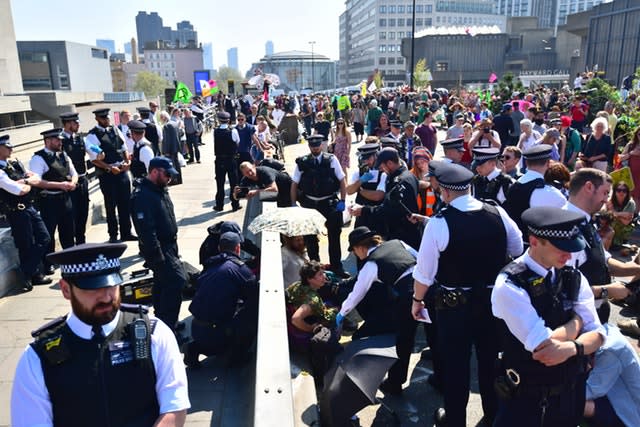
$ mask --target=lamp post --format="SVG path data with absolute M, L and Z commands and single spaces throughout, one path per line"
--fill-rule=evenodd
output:
M 412 0 L 412 22 L 411 45 L 410 68 L 410 82 L 409 86 L 412 93 L 414 89 L 413 87 L 414 81 L 414 71 L 415 63 L 414 65 L 415 58 L 414 54 L 415 42 L 415 12 L 416 4 L 415 0 Z
M 314 41 L 310 41 L 308 42 L 311 46 L 311 52 L 312 56 L 311 61 L 312 79 L 312 83 L 311 86 L 313 91 L 315 91 L 315 82 L 314 63 L 314 46 L 316 42 Z

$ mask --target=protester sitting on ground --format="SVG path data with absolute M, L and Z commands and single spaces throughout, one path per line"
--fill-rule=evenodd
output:
M 579 160 L 576 162 L 575 169 L 578 170 L 584 167 L 592 167 L 607 173 L 608 164 L 608 160 L 612 150 L 611 138 L 606 133 L 608 129 L 608 123 L 607 119 L 601 117 L 595 119 L 591 124 L 592 132 L 580 153 L 578 156 Z
M 614 184 L 613 191 L 609 200 L 606 205 L 607 211 L 612 212 L 613 220 L 612 226 L 614 231 L 613 246 L 619 246 L 626 242 L 635 229 L 635 225 L 633 221 L 636 210 L 636 204 L 631 196 L 629 187 L 624 181 L 619 181 Z
M 309 260 L 304 240 L 304 236 L 292 236 L 290 237 L 282 235 L 281 238 L 282 242 L 281 253 L 282 262 L 283 282 L 286 289 L 289 286 L 300 279 L 300 270 L 303 266 Z

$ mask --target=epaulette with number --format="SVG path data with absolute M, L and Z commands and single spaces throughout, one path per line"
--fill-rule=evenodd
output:
M 56 327 L 62 324 L 66 321 L 66 316 L 61 316 L 57 318 L 52 320 L 39 328 L 31 332 L 31 336 L 34 338 L 38 338 L 42 333 L 48 330 L 54 329 Z
M 120 308 L 121 311 L 138 314 L 138 313 L 142 312 L 142 314 L 148 314 L 149 310 L 149 307 L 144 305 L 136 304 L 131 304 L 121 303 Z

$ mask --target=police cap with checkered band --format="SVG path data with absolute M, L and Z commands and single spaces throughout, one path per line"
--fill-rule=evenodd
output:
M 120 272 L 120 257 L 127 247 L 124 243 L 109 244 L 105 243 L 86 243 L 48 254 L 46 258 L 52 264 L 59 264 L 62 278 L 71 284 L 81 289 L 89 290 L 120 285 L 124 281 Z
M 584 215 L 571 211 L 554 207 L 541 207 L 530 208 L 524 211 L 521 218 L 523 222 L 527 227 L 529 234 L 549 241 L 552 245 L 561 250 L 567 252 L 578 252 L 584 249 L 586 245 L 583 237 L 579 229 L 579 225 L 584 221 Z

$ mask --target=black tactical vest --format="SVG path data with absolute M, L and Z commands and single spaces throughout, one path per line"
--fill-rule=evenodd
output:
M 140 152 L 141 148 L 145 146 L 149 146 L 149 143 L 144 142 L 140 145 L 140 141 L 135 143 L 134 148 L 133 154 L 130 167 L 130 170 L 134 178 L 141 178 L 146 176 L 148 171 L 145 164 L 140 159 Z
M 21 210 L 33 203 L 35 195 L 34 187 L 32 187 L 30 192 L 22 196 L 14 195 L 3 189 L 0 189 L 0 214 L 5 214 L 12 211 Z M 25 176 L 25 170 L 22 164 L 17 160 L 13 161 L 8 161 L 5 166 L 0 165 L 0 170 L 3 170 L 11 180 L 15 181 L 23 179 Z
M 55 182 L 62 182 L 69 181 L 71 177 L 71 171 L 68 157 L 62 152 L 59 157 L 51 153 L 46 152 L 44 149 L 33 154 L 35 154 L 43 158 L 49 169 L 42 176 L 43 180 Z
M 97 127 L 95 127 L 89 131 L 90 134 L 94 134 L 98 140 L 101 148 L 105 155 L 104 162 L 108 164 L 114 164 L 122 162 L 124 158 L 123 154 L 125 150 L 124 147 L 125 142 L 121 139 L 112 126 L 106 131 Z
M 503 207 L 508 214 L 514 221 L 522 232 L 523 240 L 527 241 L 528 234 L 527 229 L 521 219 L 521 216 L 524 211 L 530 207 L 530 199 L 534 190 L 544 188 L 545 184 L 543 178 L 538 178 L 523 184 L 517 181 L 510 187 Z
M 218 128 L 214 129 L 214 151 L 216 156 L 225 156 L 229 157 L 234 156 L 237 152 L 237 145 L 235 141 L 233 141 L 232 134 L 232 129 L 228 127 L 224 129 Z
M 394 286 L 400 276 L 408 269 L 416 264 L 416 260 L 404 246 L 400 240 L 390 240 L 381 244 L 367 257 L 366 261 L 374 261 L 378 267 L 378 278 L 387 286 Z
M 340 181 L 338 180 L 332 167 L 332 155 L 327 153 L 322 153 L 320 157 L 320 162 L 311 154 L 297 158 L 296 163 L 301 173 L 299 188 L 305 195 L 315 197 L 325 197 L 333 195 L 340 189 Z
M 449 242 L 446 248 L 440 255 L 436 280 L 439 284 L 449 287 L 472 287 L 483 288 L 494 283 L 499 272 L 506 263 L 506 231 L 499 213 L 495 207 L 485 203 L 481 210 L 464 212 L 449 206 L 441 211 L 437 216 L 445 218 L 449 232 Z
M 611 277 L 609 271 L 602 241 L 593 224 L 589 222 L 586 222 L 579 227 L 587 243 L 587 247 L 584 249 L 588 259 L 578 268 L 586 278 L 591 286 L 596 286 L 611 283 Z
M 86 166 L 85 157 L 85 148 L 84 141 L 77 135 L 71 137 L 67 137 L 65 133 L 65 137 L 63 141 L 63 149 L 71 159 L 75 169 L 78 174 L 81 175 L 85 174 L 87 170 Z
M 154 153 L 154 155 L 158 155 L 159 151 L 159 138 L 157 126 L 153 123 L 145 123 L 146 125 L 145 133 L 145 137 L 151 144 L 152 149 Z
M 369 181 L 361 184 L 360 188 L 366 190 L 375 191 L 381 180 L 382 172 L 377 171 L 377 179 L 373 181 Z M 356 203 L 363 206 L 371 206 L 380 205 L 383 200 L 378 201 L 374 201 L 367 199 L 358 192 L 355 199 Z
M 484 201 L 493 201 L 499 204 L 498 195 L 501 188 L 505 197 L 505 199 L 511 185 L 513 184 L 513 179 L 505 174 L 499 173 L 495 178 L 490 181 L 485 177 L 478 175 L 475 176 L 472 183 L 473 195 L 476 199 Z
M 565 267 L 561 270 L 556 270 L 556 278 L 552 281 L 548 278 L 542 277 L 529 269 L 524 263 L 511 262 L 503 271 L 508 277 L 510 282 L 526 291 L 536 312 L 545 322 L 545 326 L 553 330 L 569 321 L 573 316 L 573 303 L 578 297 L 581 277 L 578 271 L 570 267 Z M 560 365 L 549 367 L 533 359 L 531 354 L 524 346 L 509 330 L 505 322 L 500 320 L 499 332 L 501 342 L 499 350 L 503 352 L 503 365 L 505 369 L 514 369 L 520 376 L 522 386 L 532 385 L 537 386 L 545 385 L 549 386 L 573 383 L 581 368 L 581 361 L 576 357 L 572 357 Z
M 134 361 L 128 327 L 139 315 L 122 311 L 117 327 L 101 344 L 80 338 L 73 333 L 63 318 L 44 331 L 39 331 L 35 342 L 30 344 L 40 358 L 46 385 L 52 405 L 54 426 L 73 426 L 152 426 L 159 415 L 159 408 L 155 388 L 156 378 L 153 361 L 149 358 L 145 360 Z M 149 319 L 144 315 L 145 321 L 149 324 Z M 148 330 L 153 331 L 153 325 Z

